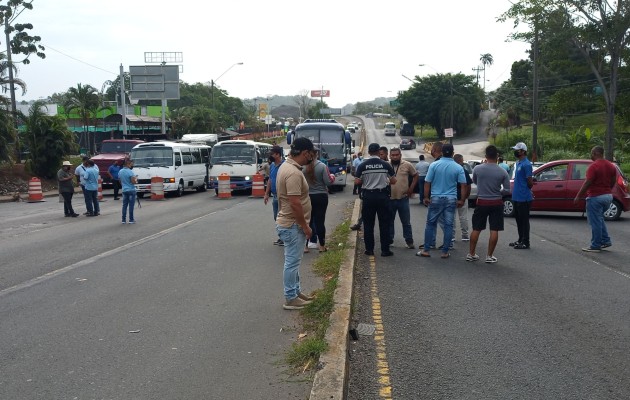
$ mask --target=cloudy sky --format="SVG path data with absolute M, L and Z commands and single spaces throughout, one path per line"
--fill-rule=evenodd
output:
M 34 24 L 33 34 L 40 35 L 47 54 L 45 61 L 33 56 L 31 64 L 20 66 L 18 77 L 27 82 L 28 92 L 17 100 L 35 100 L 80 84 L 89 84 L 100 90 L 105 81 L 116 79 L 121 63 L 126 71 L 132 66 L 145 64 L 144 52 L 183 52 L 183 72 L 179 78 L 188 83 L 217 81 L 217 85 L 233 96 L 249 99 L 271 95 L 294 95 L 304 90 L 324 89 L 330 91 L 329 106 L 336 107 L 380 97 L 394 97 L 397 91 L 407 89 L 411 83 L 401 75 L 411 78 L 437 72 L 474 74 L 481 54 L 491 53 L 495 63 L 486 70 L 486 89 L 493 89 L 509 78 L 511 63 L 526 57 L 527 44 L 506 41 L 513 24 L 496 22 L 496 18 L 510 6 L 509 0 L 441 0 L 393 0 L 382 2 L 346 0 L 295 1 L 281 0 L 258 1 L 246 0 L 217 1 L 115 0 L 33 0 L 33 10 L 23 11 L 17 22 Z

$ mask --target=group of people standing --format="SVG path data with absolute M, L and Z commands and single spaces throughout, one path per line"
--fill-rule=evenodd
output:
M 68 161 L 64 161 L 61 168 L 57 174 L 60 194 L 64 201 L 64 216 L 69 217 L 76 217 L 80 215 L 74 211 L 72 200 L 75 190 L 74 180 L 75 176 L 83 194 L 87 211 L 84 215 L 88 217 L 95 217 L 100 215 L 100 207 L 98 195 L 99 168 L 89 157 L 84 156 L 80 165 L 72 172 L 72 164 Z M 134 207 L 136 199 L 136 176 L 131 170 L 133 166 L 133 161 L 129 159 L 116 161 L 108 170 L 114 185 L 114 200 L 118 200 L 118 191 L 122 189 L 123 204 L 122 209 L 122 224 L 127 223 L 127 214 L 129 214 L 128 224 L 135 224 Z

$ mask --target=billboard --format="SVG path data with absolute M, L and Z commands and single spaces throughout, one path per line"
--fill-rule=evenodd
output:
M 321 89 L 323 90 L 311 90 L 311 97 L 330 97 L 330 92 L 329 90 L 325 90 Z

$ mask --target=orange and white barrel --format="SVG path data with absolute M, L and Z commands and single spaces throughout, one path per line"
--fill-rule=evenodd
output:
M 151 200 L 164 200 L 164 187 L 163 178 L 161 177 L 152 177 L 151 180 Z
M 252 193 L 250 197 L 255 198 L 260 198 L 264 197 L 265 193 L 264 182 L 264 178 L 262 174 L 258 173 L 257 174 L 253 175 L 252 186 Z
M 228 173 L 223 173 L 218 176 L 218 198 L 223 199 L 230 199 L 231 197 L 230 177 Z
M 42 186 L 41 185 L 41 181 L 38 177 L 34 177 L 29 180 L 28 199 L 29 203 L 37 202 L 41 202 L 45 201 L 43 198 Z
M 104 200 L 103 195 L 102 182 L 103 182 L 101 178 L 99 178 L 98 181 L 98 197 L 97 197 L 99 202 L 105 201 Z

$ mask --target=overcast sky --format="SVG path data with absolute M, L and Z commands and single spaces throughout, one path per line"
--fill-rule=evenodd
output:
M 31 56 L 32 64 L 19 66 L 19 77 L 26 82 L 29 92 L 18 100 L 32 100 L 66 91 L 79 83 L 92 85 L 100 91 L 105 81 L 116 79 L 121 63 L 128 72 L 129 66 L 144 65 L 144 52 L 183 52 L 183 72 L 179 78 L 188 83 L 217 81 L 217 85 L 233 96 L 246 99 L 271 95 L 294 95 L 303 90 L 326 89 L 332 94 L 325 101 L 332 107 L 340 108 L 349 103 L 372 100 L 377 97 L 395 97 L 397 91 L 407 89 L 411 83 L 401 75 L 410 77 L 447 72 L 473 74 L 482 53 L 491 53 L 495 63 L 486 70 L 486 90 L 494 89 L 509 78 L 511 63 L 526 58 L 527 45 L 519 42 L 505 42 L 513 24 L 496 22 L 496 18 L 510 6 L 509 0 L 441 0 L 393 0 L 382 2 L 343 0 L 298 1 L 270 0 L 193 1 L 139 0 L 33 0 L 33 10 L 23 11 L 17 22 L 34 24 L 33 34 L 41 36 L 47 56 L 44 60 Z M 233 64 L 243 62 L 224 74 Z

